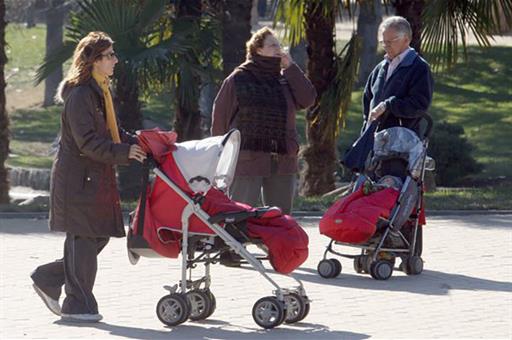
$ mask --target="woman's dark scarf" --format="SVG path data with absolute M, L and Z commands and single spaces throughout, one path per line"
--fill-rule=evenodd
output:
M 287 114 L 287 104 L 282 87 L 282 80 L 280 63 L 281 57 L 266 57 L 257 55 L 252 57 L 238 67 L 238 72 L 234 75 L 236 93 L 238 104 L 238 110 L 235 116 L 235 127 L 240 130 L 242 138 L 241 150 L 247 150 L 283 154 L 287 153 L 286 136 Z

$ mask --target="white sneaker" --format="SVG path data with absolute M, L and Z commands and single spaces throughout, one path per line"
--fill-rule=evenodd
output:
M 35 291 L 40 297 L 51 312 L 59 316 L 61 316 L 61 307 L 58 301 L 52 298 L 45 293 L 34 283 L 33 285 L 32 285 Z
M 63 314 L 61 315 L 61 319 L 62 321 L 71 322 L 79 322 L 90 323 L 99 322 L 103 318 L 101 314 Z

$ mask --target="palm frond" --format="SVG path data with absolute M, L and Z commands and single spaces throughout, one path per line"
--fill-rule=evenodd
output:
M 467 58 L 467 44 L 469 35 L 473 35 L 480 46 L 489 46 L 493 35 L 499 31 L 500 20 L 499 19 L 502 10 L 507 23 L 512 24 L 512 0 L 432 0 L 427 3 L 423 15 L 423 21 L 422 44 L 424 52 L 429 55 L 429 59 L 436 69 L 445 66 L 451 67 L 459 59 L 459 46 L 461 44 L 465 60 Z
M 74 50 L 76 47 L 77 43 L 72 41 L 65 41 L 62 47 L 50 53 L 44 60 L 42 64 L 38 68 L 34 80 L 34 84 L 35 86 L 39 84 L 51 74 L 60 66 L 72 57 Z

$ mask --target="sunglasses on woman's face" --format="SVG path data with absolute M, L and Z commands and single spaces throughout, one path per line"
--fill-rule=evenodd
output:
M 108 53 L 102 54 L 100 55 L 103 57 L 108 57 L 106 58 L 110 60 L 113 59 L 115 56 L 117 59 L 117 54 L 113 51 Z

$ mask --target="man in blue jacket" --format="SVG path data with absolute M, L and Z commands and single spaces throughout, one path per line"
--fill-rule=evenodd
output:
M 433 92 L 433 81 L 429 65 L 410 45 L 412 37 L 412 31 L 409 23 L 405 18 L 398 16 L 392 16 L 383 21 L 379 29 L 382 44 L 386 53 L 383 61 L 378 64 L 369 76 L 364 92 L 363 101 L 363 113 L 366 125 L 384 115 L 379 123 L 377 131 L 396 126 L 402 126 L 418 132 L 417 123 L 430 106 Z M 375 172 L 377 176 L 390 175 L 405 178 L 406 174 L 406 162 L 399 159 L 382 160 Z M 420 224 L 418 231 L 415 255 L 422 255 L 422 229 Z M 403 232 L 411 242 L 412 228 L 403 228 Z
M 386 53 L 383 61 L 378 64 L 369 76 L 364 92 L 363 101 L 363 113 L 365 121 L 373 121 L 387 112 L 386 120 L 380 124 L 378 130 L 396 126 L 403 126 L 413 129 L 422 114 L 426 113 L 431 103 L 433 90 L 433 81 L 429 65 L 414 49 L 409 46 L 412 36 L 412 30 L 407 20 L 399 16 L 392 16 L 381 23 L 379 30 L 382 44 Z

